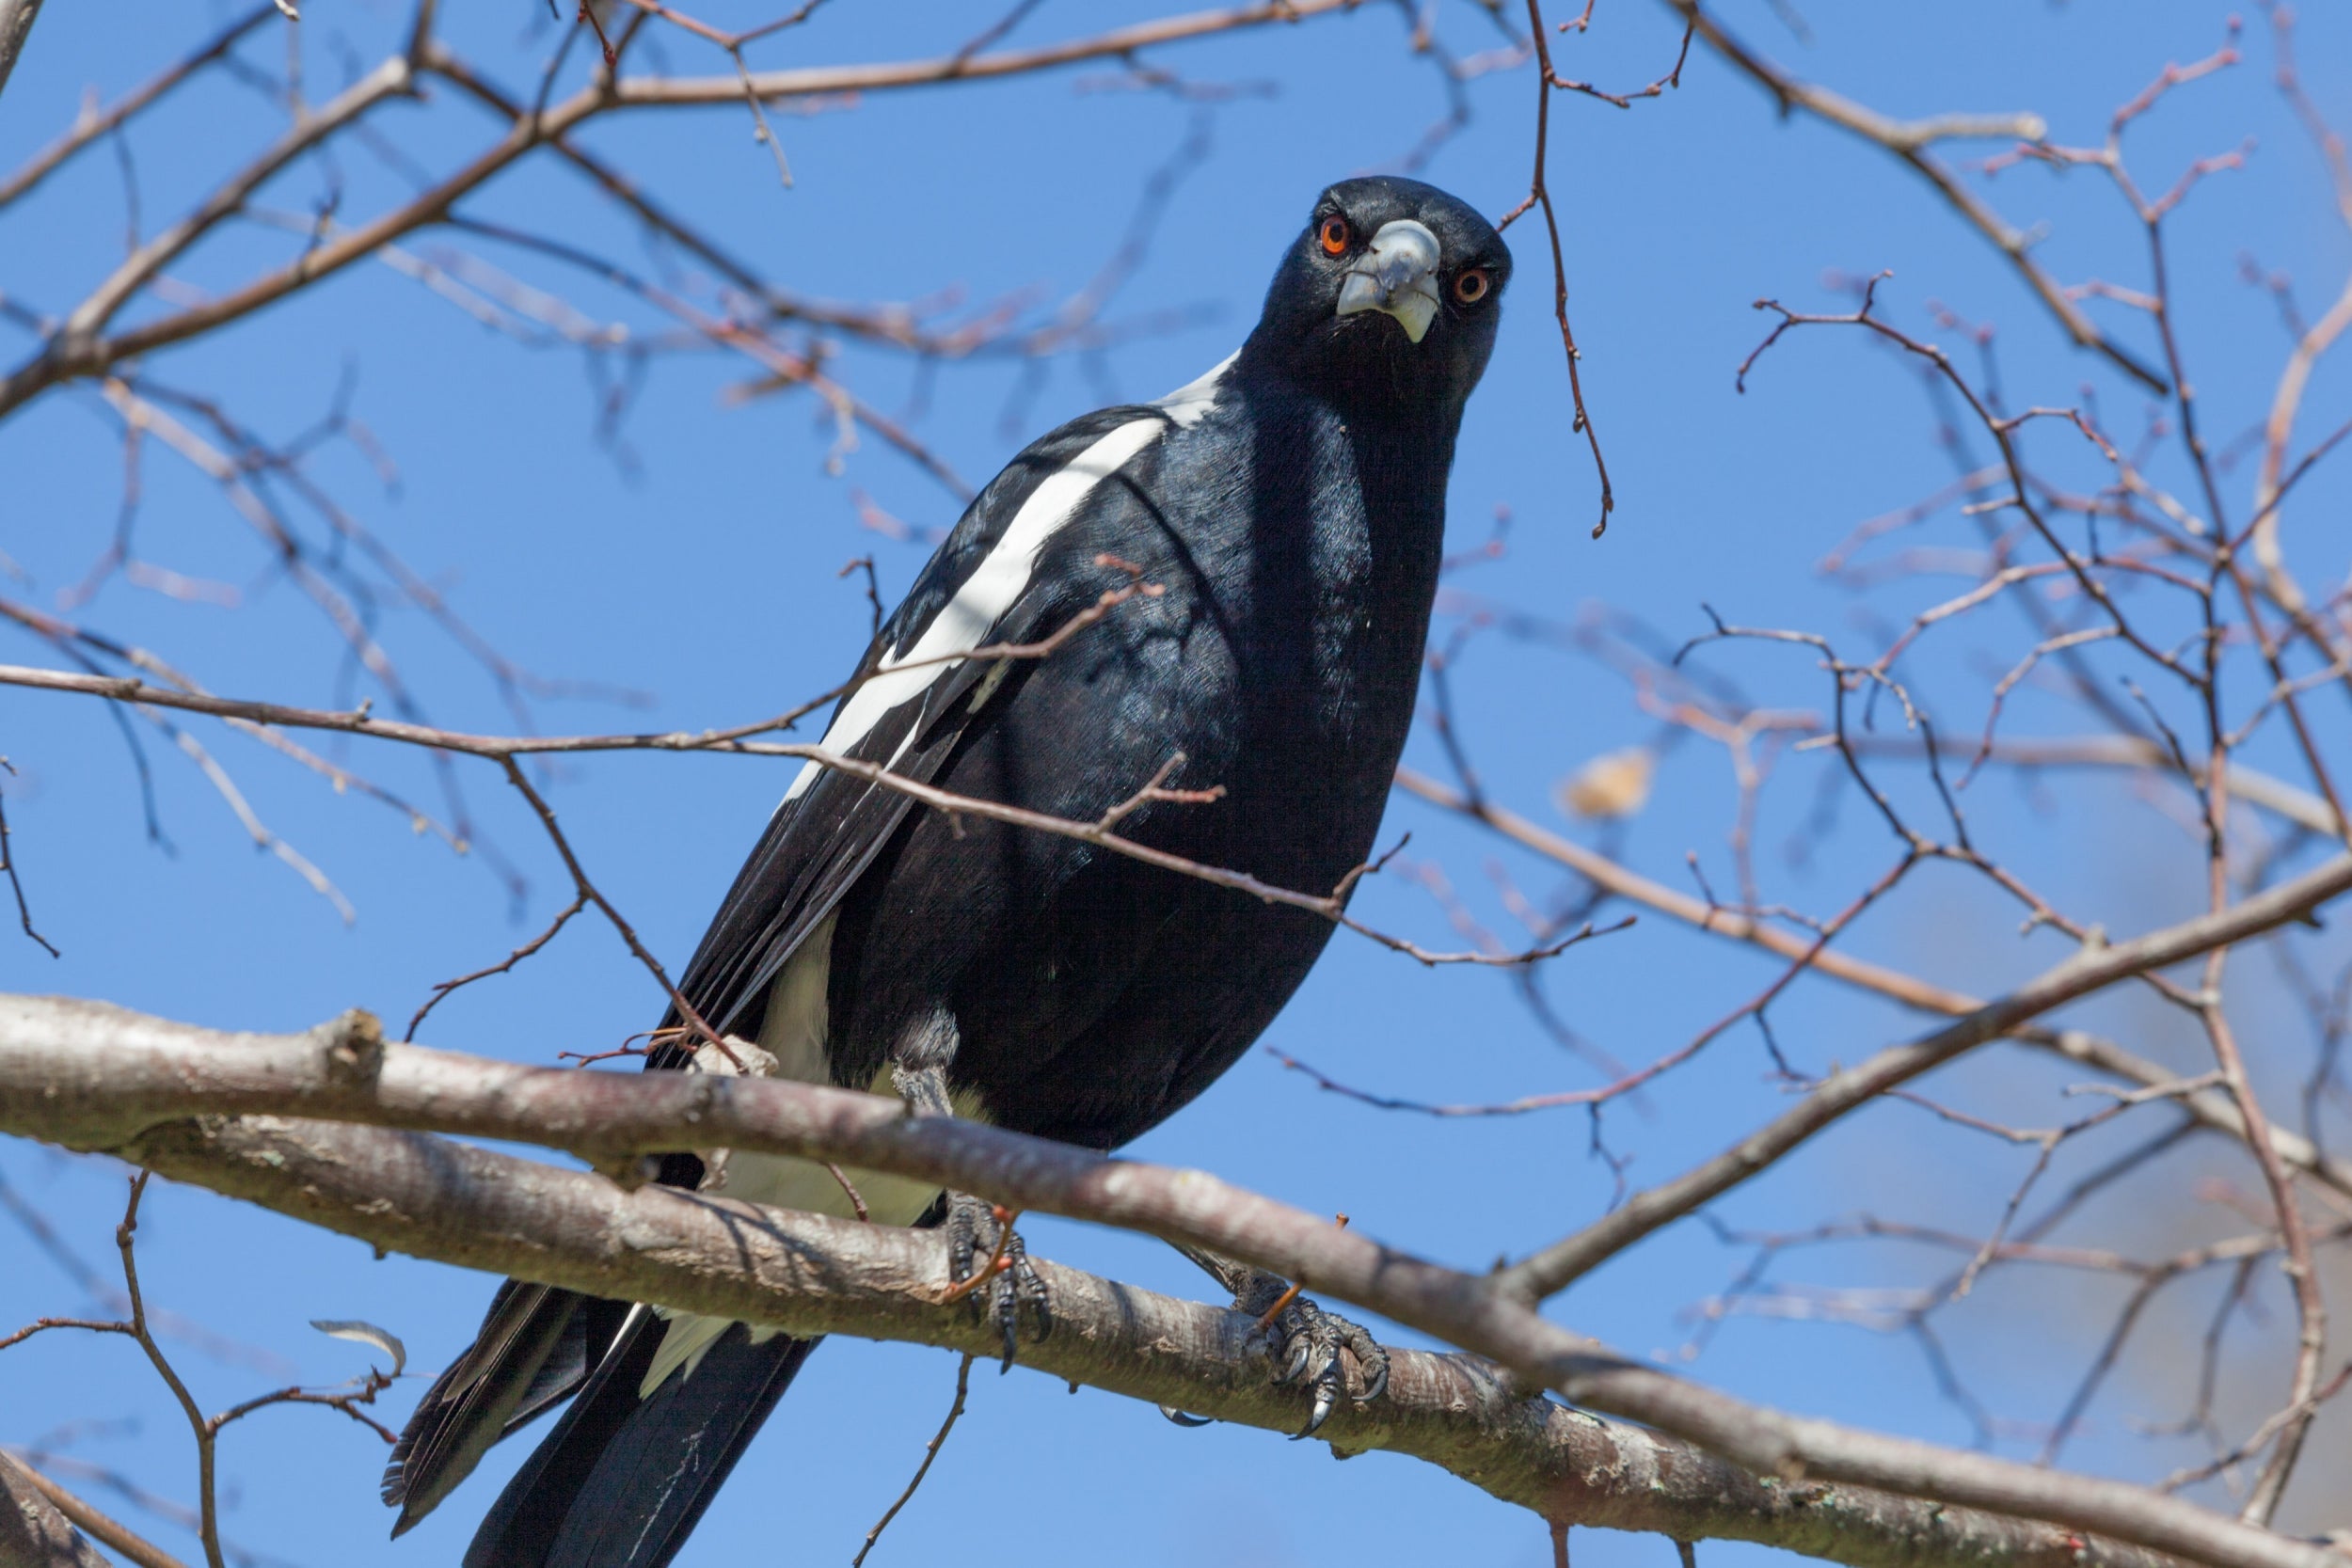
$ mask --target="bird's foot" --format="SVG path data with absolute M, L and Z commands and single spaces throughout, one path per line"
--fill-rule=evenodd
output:
M 1255 1270 L 1236 1290 L 1234 1309 L 1259 1318 L 1253 1334 L 1268 1350 L 1277 1385 L 1300 1384 L 1313 1392 L 1309 1418 L 1293 1440 L 1310 1437 L 1321 1428 L 1343 1394 L 1360 1407 L 1382 1397 L 1390 1376 L 1390 1355 L 1361 1325 L 1326 1309 L 1278 1276 Z M 1356 1376 L 1351 1381 L 1348 1363 L 1353 1361 Z
M 1036 1340 L 1045 1339 L 1052 1328 L 1049 1292 L 1013 1226 L 1017 1213 L 961 1192 L 948 1196 L 946 1223 L 949 1250 L 950 1287 L 946 1301 L 967 1300 L 977 1319 L 996 1324 L 1002 1342 L 1002 1369 L 1009 1371 L 1015 1359 L 1022 1311 L 1026 1307 L 1034 1321 Z

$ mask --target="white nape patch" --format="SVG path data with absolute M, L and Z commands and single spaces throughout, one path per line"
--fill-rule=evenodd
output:
M 1145 418 L 1117 426 L 1040 483 L 1023 504 L 1000 539 L 903 656 L 885 656 L 873 674 L 850 695 L 819 743 L 834 752 L 848 752 L 889 712 L 917 696 L 961 662 L 960 656 L 982 645 L 992 628 L 1025 590 L 1044 542 L 1072 517 L 1093 489 L 1154 442 L 1168 427 L 1161 418 Z M 822 768 L 814 759 L 804 765 L 783 798 L 787 803 L 806 792 Z
M 1179 427 L 1188 428 L 1197 423 L 1216 408 L 1217 388 L 1225 373 L 1239 356 L 1238 348 L 1200 377 L 1156 401 L 1152 405 L 1165 411 Z

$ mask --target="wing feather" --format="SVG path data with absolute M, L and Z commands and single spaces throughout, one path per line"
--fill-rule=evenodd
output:
M 934 657 L 992 643 L 1037 641 L 1072 609 L 1054 584 L 1029 581 L 1044 541 L 1083 511 L 1100 483 L 1169 428 L 1192 422 L 1213 402 L 1216 371 L 1160 405 L 1107 408 L 1069 423 L 1024 450 L 976 499 L 868 648 L 827 733 L 835 750 L 922 783 L 936 779 L 975 721 L 974 691 L 1002 662 Z M 743 865 L 680 979 L 681 993 L 721 1030 L 750 1033 L 776 975 L 882 851 L 914 805 L 906 795 L 836 769 L 819 768 L 795 782 Z M 384 1479 L 384 1497 L 404 1509 L 395 1534 L 413 1526 L 472 1467 L 490 1444 L 603 1373 L 597 1370 L 644 1336 L 624 1333 L 626 1307 L 512 1280 L 500 1290 L 474 1345 L 437 1381 L 411 1419 Z M 648 1069 L 683 1068 L 691 1053 L 671 1042 L 648 1055 Z M 699 1161 L 675 1155 L 660 1179 L 691 1184 L 699 1179 Z M 859 689 L 890 682 L 888 689 L 859 705 Z
M 977 498 L 868 649 L 827 731 L 828 747 L 917 782 L 931 783 L 975 716 L 968 697 L 994 665 L 941 657 L 987 644 L 1034 641 L 1059 600 L 1027 579 L 1042 542 L 1082 508 L 1097 485 L 1172 425 L 1171 415 L 1152 406 L 1104 409 L 1060 428 L 1022 452 Z M 813 762 L 794 783 L 728 893 L 680 982 L 681 992 L 722 1032 L 748 1033 L 776 975 L 887 843 L 914 804 L 904 793 Z M 686 1051 L 667 1045 L 647 1060 L 653 1069 L 683 1066 Z

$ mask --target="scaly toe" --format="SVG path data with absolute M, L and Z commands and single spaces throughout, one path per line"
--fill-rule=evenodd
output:
M 966 1300 L 977 1321 L 994 1324 L 1002 1345 L 1001 1370 L 1009 1370 L 1016 1357 L 1022 1309 L 1025 1305 L 1036 1322 L 1036 1338 L 1041 1341 L 1051 1331 L 1050 1293 L 1013 1227 L 1014 1213 L 964 1194 L 951 1194 L 946 1219 L 952 1299 Z
M 1303 1297 L 1293 1297 L 1283 1302 L 1265 1331 L 1275 1367 L 1273 1381 L 1280 1386 L 1303 1382 L 1313 1393 L 1309 1416 L 1294 1439 L 1311 1436 L 1320 1430 L 1343 1397 L 1349 1397 L 1347 1360 L 1355 1360 L 1363 1388 L 1350 1400 L 1359 1407 L 1380 1398 L 1386 1392 L 1390 1372 L 1389 1354 L 1363 1328 Z

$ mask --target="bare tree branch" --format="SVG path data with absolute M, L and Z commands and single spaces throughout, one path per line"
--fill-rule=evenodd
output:
M 1588 927 L 1518 953 L 1437 952 L 1368 926 L 1345 912 L 1354 886 L 1375 866 L 1358 866 L 1327 893 L 1277 887 L 1245 872 L 1193 861 L 1113 831 L 1147 800 L 1206 805 L 1219 791 L 1164 790 L 1156 778 L 1099 820 L 1080 822 L 952 791 L 892 772 L 887 767 L 829 751 L 820 744 L 762 741 L 749 737 L 787 727 L 827 699 L 805 704 L 775 718 L 725 730 L 588 736 L 484 736 L 375 717 L 368 706 L 338 712 L 226 698 L 121 677 L 0 664 L 0 683 L 202 713 L 260 725 L 351 733 L 495 761 L 532 802 L 580 891 L 608 914 L 633 951 L 671 991 L 670 981 L 607 901 L 589 887 L 567 844 L 554 829 L 550 812 L 515 764 L 521 756 L 636 750 L 695 752 L 803 759 L 854 776 L 949 815 L 977 816 L 1085 842 L 1120 855 L 1263 900 L 1312 912 L 1425 965 L 1461 964 L 1513 968 L 1552 957 L 1607 931 Z M 1034 644 L 985 647 L 948 658 L 1038 657 L 1058 646 L 1057 635 Z
M 499 1246 L 526 1249 L 546 1275 L 593 1289 L 675 1296 L 682 1287 L 722 1310 L 802 1334 L 840 1333 L 990 1354 L 993 1341 L 964 1313 L 940 1306 L 948 1289 L 944 1243 L 935 1235 L 693 1200 L 654 1187 L 626 1196 L 600 1180 L 416 1135 L 314 1122 L 231 1122 L 161 1131 L 148 1152 L 203 1184 L 325 1224 L 330 1208 L 353 1219 L 372 1203 L 403 1218 L 378 1230 L 403 1250 L 469 1234 L 477 1267 L 501 1268 Z M 1375 1407 L 1343 1402 L 1321 1433 L 1340 1454 L 1383 1449 L 1426 1460 L 1550 1521 L 1661 1532 L 1677 1539 L 1757 1540 L 1866 1568 L 1979 1560 L 2034 1568 L 2165 1568 L 2174 1560 L 2043 1526 L 1839 1485 L 1763 1481 L 1684 1443 L 1520 1393 L 1507 1373 L 1479 1358 L 1392 1348 L 1390 1391 Z M 1055 1302 L 1056 1334 L 1024 1352 L 1023 1362 L 1046 1375 L 1273 1432 L 1294 1432 L 1305 1410 L 1301 1393 L 1276 1386 L 1252 1317 L 1227 1308 L 1183 1301 L 1041 1262 Z
M 224 55 L 247 33 L 278 11 L 274 0 L 267 0 L 233 21 L 197 49 L 106 109 L 77 119 L 76 123 L 0 185 L 0 207 L 4 207 L 29 190 L 82 149 L 117 129 L 207 65 Z M 37 11 L 40 0 L 31 0 L 29 8 Z
M 1463 1354 L 1407 1356 L 1395 1403 L 1344 1408 L 1341 1450 L 1418 1452 L 1535 1512 L 1563 1562 L 1576 1523 L 1765 1541 L 1845 1561 L 1970 1568 L 2313 1568 L 2323 1560 L 2269 1527 L 2312 1433 L 2351 1382 L 2329 1340 L 2326 1288 L 2352 1255 L 2352 1163 L 2328 1153 L 2352 1111 L 2352 966 L 2321 922 L 2351 891 L 2343 739 L 2312 710 L 2352 688 L 2352 601 L 2289 572 L 2281 516 L 2352 433 L 2319 371 L 2352 340 L 2352 289 L 2239 264 L 2279 311 L 2282 365 L 2193 373 L 2175 324 L 2202 316 L 2173 278 L 2166 232 L 2208 175 L 2246 164 L 2238 128 L 2148 183 L 2123 158 L 2125 132 L 2239 60 L 2237 22 L 2209 56 L 2168 65 L 2106 120 L 2106 137 L 2071 148 L 2038 114 L 1900 119 L 1800 78 L 1728 31 L 1710 0 L 1666 0 L 1681 39 L 1673 67 L 1622 93 L 1566 75 L 1596 6 L 1556 25 L 1538 0 L 1475 0 L 1505 46 L 1461 57 L 1437 36 L 1437 8 L 1395 0 L 1452 115 L 1407 166 L 1469 121 L 1467 82 L 1534 59 L 1539 104 L 1527 201 L 1553 218 L 1544 149 L 1554 91 L 1625 110 L 1677 84 L 1695 42 L 1779 104 L 1858 139 L 1925 182 L 2074 342 L 2164 396 L 2111 429 L 2094 392 L 2003 387 L 1992 323 L 1928 300 L 1926 313 L 1971 349 L 1949 355 L 1878 309 L 1886 274 L 1832 275 L 1852 314 L 1777 313 L 1740 372 L 1796 328 L 1835 325 L 1916 381 L 1950 460 L 1917 503 L 1873 516 L 1833 550 L 1822 570 L 1850 592 L 1901 588 L 1895 603 L 1857 604 L 1859 660 L 1805 628 L 1738 626 L 1676 645 L 1620 608 L 1574 623 L 1450 589 L 1439 613 L 1462 618 L 1428 661 L 1452 789 L 1403 769 L 1397 785 L 1564 873 L 1524 893 L 1499 862 L 1488 872 L 1506 916 L 1527 929 L 1524 952 L 1435 861 L 1399 873 L 1425 888 L 1471 950 L 1445 955 L 1367 930 L 1421 961 L 1510 968 L 1521 1002 L 1598 1084 L 1497 1098 L 1496 1104 L 1375 1094 L 1316 1076 L 1380 1107 L 1452 1115 L 1582 1110 L 1613 1179 L 1606 1217 L 1490 1274 L 1415 1256 L 1193 1172 L 1107 1160 L 960 1123 L 917 1124 L 895 1102 L 760 1080 L 548 1071 L 389 1046 L 365 1014 L 300 1036 L 222 1036 L 90 1005 L 0 998 L 0 1131 L 106 1149 L 388 1248 L 806 1330 L 910 1338 L 965 1352 L 971 1324 L 950 1310 L 933 1240 L 644 1188 L 646 1154 L 737 1146 L 874 1168 L 1178 1241 L 1357 1302 Z M 569 842 L 526 758 L 621 749 L 804 758 L 951 819 L 988 816 L 1363 928 L 1347 916 L 1359 868 L 1330 889 L 1283 889 L 1152 849 L 1139 808 L 1213 811 L 1214 792 L 1132 780 L 1133 798 L 1095 821 L 1055 819 L 896 777 L 785 733 L 840 693 L 725 731 L 544 736 L 525 698 L 555 694 L 459 619 L 308 461 L 345 442 L 389 485 L 390 462 L 352 416 L 347 378 L 325 420 L 283 441 L 151 374 L 150 351 L 206 338 L 372 259 L 521 344 L 583 353 L 600 410 L 596 426 L 626 462 L 621 430 L 649 367 L 684 353 L 747 361 L 735 396 L 803 390 L 833 433 L 830 469 L 869 434 L 963 495 L 968 485 L 918 437 L 934 366 L 1054 354 L 1089 362 L 1131 331 L 1104 321 L 1149 224 L 1041 325 L 1026 296 L 826 303 L 704 234 L 658 182 L 589 150 L 620 111 L 707 106 L 746 113 L 787 186 L 793 176 L 774 133 L 861 96 L 1106 62 L 1120 86 L 1196 103 L 1236 89 L 1179 79 L 1144 55 L 1167 44 L 1354 11 L 1361 0 L 1188 0 L 1224 8 L 1008 48 L 1034 4 L 930 59 L 757 71 L 748 52 L 823 1 L 733 31 L 687 13 L 691 0 L 582 9 L 532 50 L 520 88 L 437 32 L 436 0 L 310 97 L 291 0 L 190 30 L 189 54 L 104 105 L 96 98 L 0 187 L 0 210 L 103 143 L 119 159 L 128 206 L 120 261 L 105 261 L 57 304 L 0 299 L 30 353 L 0 370 L 0 415 L 56 390 L 121 422 L 121 493 L 110 540 L 60 608 L 112 585 L 232 604 L 238 594 L 146 554 L 149 467 L 184 459 L 334 625 L 354 681 L 377 694 L 302 709 L 206 692 L 168 662 L 16 598 L 1 613 L 72 668 L 0 666 L 0 683 L 107 701 L 146 781 L 134 717 L 163 731 L 204 771 L 245 825 L 330 897 L 326 875 L 268 833 L 185 714 L 211 716 L 465 848 L 466 755 L 499 767 L 571 883 L 571 903 L 502 961 L 471 968 L 433 995 L 516 968 L 587 911 L 605 916 L 674 1000 L 667 974 Z M 1685 1349 L 1731 1313 L 1777 1314 L 1907 1337 L 1986 1452 L 1968 1455 L 1749 1404 L 1636 1363 L 1546 1320 L 1545 1301 L 1685 1217 L 1749 1255 Z M 1545 829 L 1489 800 L 1454 706 L 1473 637 L 1552 642 L 1610 667 L 1655 730 L 1583 763 L 1558 796 L 1590 844 Z M 1921 1224 L 1899 1212 L 1735 1230 L 1708 1207 L 1878 1099 L 1999 1144 L 2015 1181 L 1969 1196 L 1994 1200 L 1981 1218 Z M 1595 934 L 1615 899 L 1770 955 L 1771 983 L 1739 1007 L 1630 1069 L 1578 1031 L 1531 963 Z M 1077 1380 L 1236 1420 L 1292 1427 L 1297 1396 L 1268 1386 L 1263 1345 L 1220 1310 L 1060 1271 L 1085 1331 L 1037 1363 Z M 1986 1456 L 2014 1435 L 1931 1315 L 2032 1271 L 2089 1270 L 2122 1285 L 2085 1371 L 2058 1389 L 2039 1469 Z M 2201 875 L 2205 914 L 2110 946 L 2100 921 L 2129 930 L 2151 917 L 2087 899 L 2077 873 L 2004 813 L 1963 810 L 1987 768 L 2042 810 L 2057 768 L 2102 768 Z M 1870 924 L 1948 867 L 2078 945 L 2074 957 L 2005 995 L 1946 985 L 1943 958 L 1901 968 L 1857 956 Z M 1645 1192 L 1603 1113 L 1752 1022 L 1776 1071 L 1775 1115 Z M 2151 1437 L 2203 1449 L 2146 1488 L 2056 1470 L 2189 1290 L 2202 1328 L 2192 1408 Z M 1978 179 L 2026 162 L 2093 170 L 2124 200 L 2148 248 L 2130 277 L 2061 283 Z M 151 227 L 132 139 L 185 87 L 249 87 L 284 118 L 183 188 Z M 378 638 L 383 610 L 418 608 L 491 676 L 518 733 L 437 729 Z M 125 1215 L 125 1320 L 44 1316 L 0 1343 L 93 1330 L 137 1340 L 197 1434 L 203 1497 L 189 1520 L 220 1563 L 210 1476 L 218 1425 L 276 1402 L 344 1402 L 290 1386 L 207 1418 L 149 1334 Z M 1758 845 L 1772 784 L 1808 768 L 1820 783 L 1790 852 L 1838 851 L 1883 828 L 1893 847 L 1822 909 L 1778 891 Z M 1731 899 L 1687 856 L 1695 897 L 1625 848 L 1687 821 L 1688 778 L 1663 779 L 1677 747 L 1729 768 Z M 1815 974 L 1931 1017 L 1923 1034 L 1785 1052 L 1773 1025 Z M 498 182 L 534 158 L 584 176 L 597 209 L 644 234 L 651 265 L 633 265 L 561 220 L 499 221 Z M 2042 1115 L 2046 1071 L 1994 1092 L 1929 1090 L 1918 1079 L 1984 1044 L 2010 1042 L 2095 1069 L 2098 1110 Z M 2169 1235 L 2160 1250 L 2077 1236 L 2124 1193 L 2170 1231 L 2194 1230 L 2175 1149 L 2213 1134 L 2258 1172 L 2193 1189 L 2228 1235 Z M 2105 992 L 2170 1004 L 2209 1047 L 2208 1071 L 2071 1028 L 2058 1008 Z M 1891 1290 L 1773 1278 L 1775 1259 L 1832 1244 L 1929 1247 L 1956 1259 L 1931 1280 Z M 297 728 L 419 748 L 448 793 L 447 827 L 299 741 Z M 2337 216 L 2352 219 L 2352 160 L 2296 71 L 2292 14 L 2264 0 L 2277 46 L 2277 90 L 2321 154 Z M 1828 681 L 1827 713 L 1749 700 L 1749 673 L 1682 653 L 1793 657 Z M 71 1496 L 42 1493 L 88 1473 L 40 1444 L 0 1486 L 137 1560 Z M 2275 964 L 2307 1026 L 2308 1060 L 2290 1033 L 2250 1027 L 2239 946 Z M 471 138 L 412 150 L 391 106 L 443 84 Z M 898 355 L 916 372 L 915 403 L 902 420 L 844 380 L 871 355 Z M 364 151 L 396 177 L 390 198 L 347 210 L 342 154 Z M 1566 312 L 1566 253 L 1551 232 L 1575 422 L 1598 462 Z M 472 245 L 586 281 L 613 309 L 549 293 Z M 589 1160 L 593 1174 L 491 1155 L 449 1140 L 493 1138 Z M 40 0 L 0 0 L 0 87 Z M 1045 640 L 949 657 L 1044 657 L 1139 580 Z M 1962 659 L 1990 690 L 1982 712 L 1951 713 L 1948 674 Z M 656 39 L 723 55 L 723 71 L 678 74 Z M 2029 635 L 1992 650 L 1961 641 L 2013 610 Z M 21 926 L 40 942 L 0 816 L 0 857 Z M 1944 517 L 1962 535 L 1884 548 L 1890 537 Z M 1523 1394 L 1547 1388 L 1646 1433 Z M 853 491 L 866 526 L 913 532 Z M 1840 833 L 1839 800 L 1858 791 L 1862 827 Z M 1953 144 L 2008 145 L 1973 166 Z
M 60 1505 L 76 1500 L 6 1452 L 0 1452 L 0 1562 L 14 1568 L 109 1568 L 106 1560 L 90 1545 Z
M 42 0 L 0 0 L 0 91 L 4 91 L 40 12 Z
M 2214 952 L 2301 917 L 2352 889 L 2352 856 L 2344 854 L 2304 876 L 2215 912 L 2116 945 L 2088 946 L 2021 987 L 1911 1044 L 1888 1049 L 1858 1066 L 1834 1073 L 1782 1117 L 1673 1181 L 1636 1194 L 1599 1222 L 1538 1252 L 1498 1276 L 1501 1283 L 1533 1300 L 1555 1292 L 1635 1241 L 1748 1180 L 1825 1128 L 1885 1091 L 2058 1007 L 2130 978 Z
M 161 1173 L 246 1198 L 377 1244 L 593 1291 L 810 1332 L 849 1331 L 985 1350 L 980 1326 L 935 1306 L 947 1292 L 943 1243 L 930 1235 L 764 1210 L 657 1185 L 625 1193 L 605 1180 L 385 1128 L 425 1127 L 539 1143 L 599 1158 L 708 1144 L 867 1165 L 983 1195 L 1008 1205 L 1136 1229 L 1244 1260 L 1419 1328 L 1591 1408 L 1660 1426 L 1763 1474 L 1844 1481 L 2053 1522 L 2223 1568 L 2342 1568 L 2331 1553 L 2124 1483 L 2056 1472 L 1772 1412 L 1629 1361 L 1546 1320 L 1488 1276 L 1447 1269 L 1197 1172 L 1121 1161 L 954 1118 L 914 1118 L 898 1101 L 816 1085 L 740 1076 L 596 1073 L 518 1067 L 384 1042 L 373 1018 L 354 1012 L 304 1036 L 222 1035 L 97 1004 L 16 997 L 0 1006 L 0 1130 L 84 1148 L 107 1148 Z M 1100 1342 L 1073 1331 L 1044 1370 L 1198 1410 L 1211 1408 L 1200 1388 L 1145 1380 L 1076 1359 Z M 867 1266 L 882 1271 L 850 1323 L 833 1284 Z M 1140 1293 L 1105 1285 L 1104 1319 L 1129 1323 L 1142 1314 Z M 1056 1275 L 1057 1304 L 1081 1302 L 1096 1282 Z M 1270 1424 L 1295 1423 L 1295 1394 L 1260 1389 L 1283 1410 Z M 276 1119 L 284 1114 L 341 1116 L 374 1128 Z M 1341 1441 L 1380 1420 L 1377 1407 L 1351 1418 Z
M 1623 897 L 1686 922 L 1699 930 L 1756 946 L 1825 975 L 1925 1012 L 1963 1019 L 1988 1006 L 1981 999 L 1828 947 L 1755 916 L 1677 892 L 1492 802 L 1478 802 L 1409 768 L 1399 768 L 1398 787 L 1433 805 L 1471 817 L 1501 835 L 1582 875 L 1610 895 Z M 2080 1030 L 2022 1025 L 2007 1029 L 2002 1037 L 2097 1068 L 2148 1089 L 2171 1084 L 2178 1076 L 2168 1069 Z M 2149 766 L 2146 755 L 2153 750 L 2127 737 L 2112 737 L 2112 745 L 2068 745 L 2044 751 L 2033 742 L 2015 743 L 2019 754 L 2040 766 L 2066 763 Z M 2337 1159 L 2293 1132 L 2274 1127 L 2272 1138 L 2283 1160 L 2352 1198 L 2352 1163 Z M 2227 1095 L 2202 1091 L 2179 1097 L 2175 1102 L 2206 1126 L 2242 1143 L 2246 1135 L 2244 1118 Z M 2317 798 L 2267 780 L 2272 808 L 2310 817 L 2314 831 L 2332 819 Z M 2237 773 L 2233 782 L 2241 787 L 2258 775 Z
M 1947 115 L 1899 122 L 1832 91 L 1798 79 L 1734 37 L 1696 0 L 1665 0 L 1721 58 L 1770 92 L 1784 111 L 1801 110 L 1880 147 L 1916 171 L 1965 221 L 1995 247 L 2074 342 L 2096 352 L 2153 392 L 2169 391 L 2165 378 L 2099 328 L 2031 255 L 2033 237 L 2008 223 L 1928 150 L 1941 140 L 1995 137 L 2039 142 L 2047 131 L 2039 115 Z
M 268 150 L 217 187 L 194 211 L 150 240 L 76 306 L 42 350 L 0 378 L 0 417 L 59 383 L 101 373 L 119 362 L 212 331 L 329 277 L 420 228 L 445 220 L 455 203 L 541 146 L 559 142 L 589 119 L 617 109 L 722 103 L 879 91 L 1029 73 L 1094 59 L 1123 57 L 1146 47 L 1356 8 L 1362 0 L 1271 0 L 1267 4 L 1164 18 L 1044 48 L 921 60 L 680 78 L 613 76 L 609 69 L 567 99 L 515 119 L 502 137 L 440 182 L 404 204 L 353 227 L 323 234 L 294 261 L 196 305 L 107 336 L 108 324 L 167 263 L 244 205 L 255 191 L 301 154 L 361 121 L 385 102 L 416 95 L 421 74 L 464 74 L 463 62 L 422 30 L 406 52 L 388 56 L 332 101 L 303 117 Z M 814 386 L 821 379 L 810 366 L 777 366 Z

